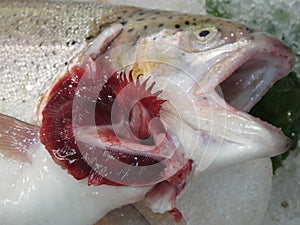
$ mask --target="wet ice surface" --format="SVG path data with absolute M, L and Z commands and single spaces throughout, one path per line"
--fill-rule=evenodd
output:
M 191 182 L 194 184 L 190 186 L 178 201 L 178 208 L 184 213 L 189 225 L 200 224 L 198 225 L 216 224 L 259 224 L 263 216 L 269 197 L 271 185 L 271 164 L 269 159 L 258 159 L 246 163 L 225 168 L 218 171 L 210 172 L 202 176 L 195 177 Z
M 300 154 L 297 155 L 293 153 L 284 161 L 283 166 L 277 170 L 275 175 L 273 176 L 273 180 L 271 196 L 269 207 L 262 224 L 271 225 L 279 225 L 283 224 L 288 225 L 300 225 L 300 161 Z
M 236 165 L 221 169 L 217 171 L 212 171 L 206 174 L 193 176 L 184 193 L 179 198 L 177 202 L 177 207 L 183 214 L 186 220 L 187 225 L 220 225 L 222 224 L 239 225 L 243 224 L 248 225 L 260 224 L 268 203 L 271 184 L 271 175 L 272 171 L 271 164 L 269 159 L 258 159 L 240 165 Z M 167 215 L 164 217 L 158 214 L 154 215 L 139 203 L 138 207 L 151 224 L 170 225 L 184 225 L 186 223 L 176 224 L 173 218 Z

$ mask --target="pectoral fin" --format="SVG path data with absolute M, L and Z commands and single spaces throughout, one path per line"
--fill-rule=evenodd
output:
M 34 146 L 39 143 L 39 128 L 35 126 L 2 114 L 0 114 L 0 156 L 2 155 L 5 157 L 12 158 L 24 162 L 29 161 L 30 163 L 31 158 L 34 153 Z

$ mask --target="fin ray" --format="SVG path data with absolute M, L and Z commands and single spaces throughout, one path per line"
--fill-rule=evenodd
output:
M 3 157 L 12 158 L 21 161 L 30 161 L 30 156 L 34 153 L 33 146 L 39 143 L 39 127 L 29 124 L 8 116 L 4 115 L 0 113 L 0 157 L 2 153 Z

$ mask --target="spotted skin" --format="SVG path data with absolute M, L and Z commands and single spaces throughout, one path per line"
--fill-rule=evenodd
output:
M 119 23 L 123 25 L 123 30 L 116 40 L 111 44 L 112 48 L 124 44 L 131 43 L 135 44 L 140 37 L 152 36 L 154 40 L 158 32 L 167 29 L 174 35 L 178 32 L 186 31 L 190 32 L 215 25 L 222 35 L 221 44 L 234 42 L 242 36 L 248 37 L 252 30 L 225 20 L 217 20 L 208 17 L 168 12 L 107 5 L 96 3 L 58 3 L 48 2 L 44 3 L 38 2 L 32 4 L 25 2 L 1 0 L 0 5 L 0 43 L 1 47 L 0 72 L 1 77 L 0 84 L 0 111 L 14 117 L 33 123 L 37 123 L 32 112 L 36 111 L 36 104 L 52 85 L 56 78 L 64 74 L 71 60 L 80 54 L 91 41 L 112 23 Z
M 172 34 L 174 35 L 178 32 L 184 32 L 182 31 L 192 32 L 196 30 L 200 30 L 207 27 L 216 27 L 222 35 L 223 42 L 220 42 L 220 44 L 233 43 L 243 37 L 248 38 L 255 30 L 245 26 L 239 25 L 231 21 L 227 20 L 216 20 L 215 18 L 211 17 L 195 15 L 183 14 L 165 11 L 150 10 L 144 9 L 132 12 L 128 12 L 121 16 L 112 17 L 112 22 L 119 22 L 125 25 L 122 34 L 118 39 L 118 44 L 137 40 L 141 36 L 149 36 L 159 32 L 164 29 L 173 30 Z
M 36 117 L 33 113 L 36 109 L 37 103 L 43 94 L 50 88 L 57 77 L 63 75 L 70 61 L 76 56 L 100 33 L 101 25 L 108 23 L 109 15 L 120 15 L 125 12 L 137 10 L 135 8 L 127 7 L 120 7 L 95 3 L 70 3 L 48 2 L 34 2 L 34 4 L 27 1 L 14 1 L 2 0 L 0 3 L 0 64 L 0 112 L 20 119 L 32 123 L 37 123 Z

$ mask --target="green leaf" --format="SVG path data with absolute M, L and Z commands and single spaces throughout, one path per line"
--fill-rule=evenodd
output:
M 276 126 L 282 129 L 283 133 L 291 139 L 292 143 L 290 150 L 294 150 L 297 146 L 297 143 L 300 137 L 300 80 L 297 76 L 295 72 L 291 72 L 288 76 L 278 81 L 254 107 L 250 113 L 255 116 Z M 283 160 L 288 156 L 289 152 L 284 154 L 273 158 L 273 163 L 274 169 L 281 165 L 282 160 Z

